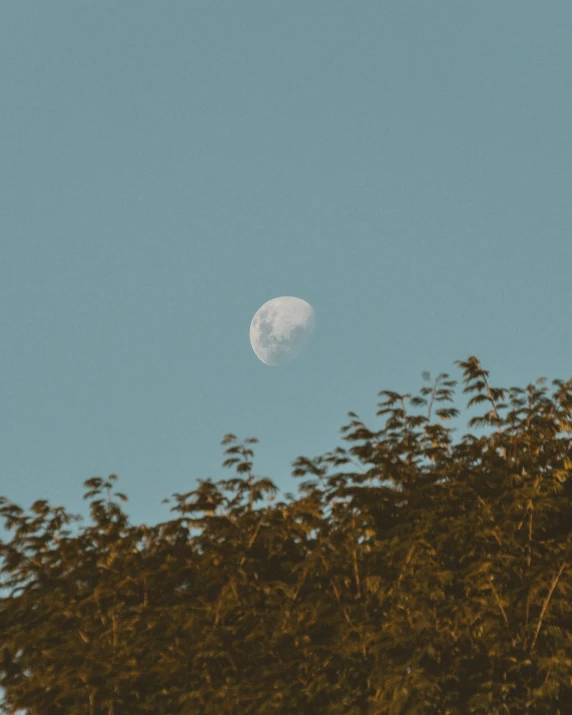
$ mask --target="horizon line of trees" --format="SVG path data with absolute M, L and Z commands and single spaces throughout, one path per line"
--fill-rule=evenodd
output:
M 372 431 L 352 411 L 342 431 L 351 448 L 338 447 L 318 458 L 300 457 L 293 462 L 293 476 L 302 479 L 299 498 L 276 502 L 277 489 L 271 479 L 253 474 L 253 438 L 239 442 L 234 434 L 224 435 L 225 466 L 237 474 L 229 480 L 198 480 L 198 488 L 175 496 L 177 518 L 152 526 L 132 526 L 111 494 L 116 475 L 84 481 L 93 524 L 72 538 L 66 525 L 81 519 L 38 499 L 29 513 L 0 496 L 0 514 L 14 538 L 0 544 L 2 586 L 10 595 L 0 598 L 0 685 L 6 693 L 0 711 L 7 715 L 23 710 L 32 715 L 221 715 L 230 714 L 354 715 L 571 714 L 572 708 L 572 381 L 555 380 L 551 398 L 541 378 L 526 388 L 492 388 L 478 359 L 471 355 L 461 366 L 469 406 L 484 404 L 488 411 L 469 421 L 469 426 L 491 426 L 493 433 L 479 438 L 467 433 L 458 445 L 451 442 L 452 430 L 431 421 L 434 412 L 442 424 L 460 413 L 450 404 L 456 383 L 444 372 L 417 397 L 382 389 L 377 416 L 385 415 L 385 427 Z M 414 407 L 427 407 L 427 414 L 410 414 L 405 399 Z

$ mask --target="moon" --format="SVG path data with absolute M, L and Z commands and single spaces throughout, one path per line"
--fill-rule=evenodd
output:
M 315 311 L 309 303 L 302 299 L 290 296 L 281 296 L 270 300 L 263 304 L 254 315 L 250 325 L 250 343 L 255 354 L 265 365 L 276 366 L 286 364 L 298 357 L 306 346 L 315 328 L 316 320 Z

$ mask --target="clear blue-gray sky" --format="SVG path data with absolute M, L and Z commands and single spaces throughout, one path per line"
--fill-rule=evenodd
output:
M 119 474 L 116 489 L 127 493 L 130 522 L 153 524 L 177 517 L 161 499 L 196 488 L 198 478 L 229 479 L 233 472 L 222 469 L 224 433 L 257 438 L 255 473 L 272 478 L 282 492 L 298 493 L 290 462 L 300 455 L 317 456 L 343 443 L 339 430 L 352 409 L 376 430 L 384 424 L 375 416 L 378 390 L 419 393 L 424 370 L 458 379 L 456 406 L 465 412 L 461 372 L 452 362 L 475 353 L 497 387 L 524 386 L 540 377 L 568 379 L 572 374 L 570 267 L 572 262 L 572 4 L 566 1 L 318 2 L 59 1 L 24 3 L 4 0 L 0 8 L 0 391 L 0 493 L 27 510 L 37 498 L 90 518 L 82 484 L 89 477 Z M 287 367 L 267 367 L 256 358 L 248 342 L 251 317 L 265 301 L 281 295 L 296 295 L 313 304 L 318 327 L 305 353 Z

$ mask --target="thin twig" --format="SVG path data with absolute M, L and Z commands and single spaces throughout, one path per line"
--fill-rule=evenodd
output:
M 479 494 L 475 492 L 478 500 L 481 504 L 483 508 L 489 511 L 494 521 L 494 515 L 491 508 L 482 498 Z M 503 546 L 501 540 L 497 532 L 497 527 L 496 525 L 492 528 L 491 532 L 495 538 L 499 546 Z
M 491 579 L 489 579 L 489 584 L 492 590 L 498 605 L 501 612 L 506 626 L 509 627 L 508 619 L 505 611 L 503 607 L 498 594 Z
M 354 543 L 353 554 L 352 552 L 353 560 L 354 574 L 358 593 L 358 597 L 361 597 L 361 587 L 357 557 L 357 549 Z M 352 527 L 355 532 L 355 514 L 352 509 Z
M 346 608 L 342 606 L 340 595 L 335 583 L 333 579 L 329 579 L 332 586 L 339 604 L 342 608 L 345 618 L 347 622 L 352 629 L 354 627 Z
M 396 589 L 400 584 L 405 574 L 406 569 L 413 555 L 415 549 L 415 545 L 412 545 L 407 555 L 404 563 L 400 573 L 395 583 L 388 592 L 381 605 L 383 606 L 385 603 L 392 595 Z
M 250 539 L 247 547 L 247 551 L 250 550 L 254 542 L 266 515 L 267 514 L 263 514 L 258 523 L 253 534 Z M 242 566 L 246 559 L 246 555 L 243 555 L 239 565 Z
M 534 636 L 530 648 L 530 653 L 534 649 L 537 638 L 541 627 L 542 621 L 549 603 L 550 599 L 560 577 L 567 565 L 567 563 L 563 562 L 554 578 L 548 593 L 543 604 L 539 618 Z

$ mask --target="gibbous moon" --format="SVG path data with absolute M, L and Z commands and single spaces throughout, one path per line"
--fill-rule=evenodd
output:
M 252 348 L 258 358 L 264 363 L 271 366 L 283 365 L 290 362 L 300 355 L 307 344 L 314 330 L 316 322 L 315 311 L 309 303 L 299 298 L 290 296 L 282 296 L 270 300 L 261 306 L 255 314 L 250 324 L 250 340 Z

